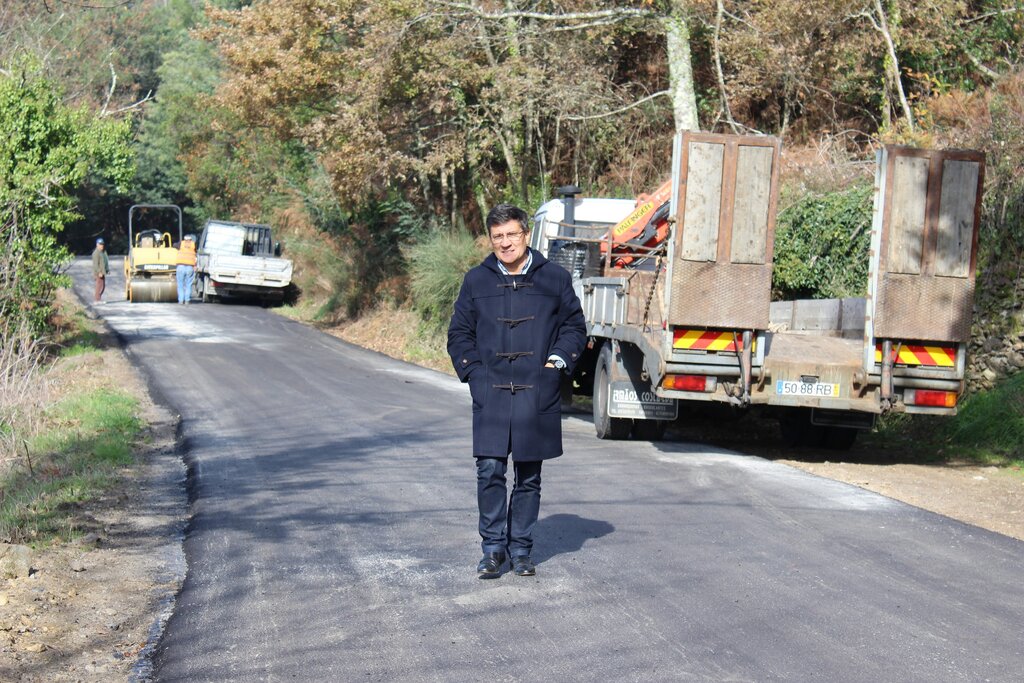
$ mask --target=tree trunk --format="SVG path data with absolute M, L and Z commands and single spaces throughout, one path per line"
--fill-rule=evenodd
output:
M 690 37 L 685 0 L 672 0 L 670 13 L 665 20 L 665 25 L 670 86 L 671 95 L 673 102 L 674 119 L 677 132 L 688 130 L 699 131 L 699 124 L 690 46 Z
M 896 50 L 896 42 L 890 29 L 887 13 L 880 0 L 874 0 L 874 6 L 878 21 L 876 27 L 882 35 L 887 49 L 887 58 L 886 63 L 888 80 L 892 83 L 898 96 L 903 115 L 908 127 L 912 133 L 915 129 L 914 117 L 902 85 L 899 62 Z M 897 13 L 896 23 L 898 27 L 899 19 Z
M 716 7 L 716 16 L 713 37 L 713 48 L 717 80 L 720 92 L 722 109 L 727 123 L 734 133 L 738 133 L 739 129 L 732 115 L 728 97 L 722 64 L 720 48 L 720 36 L 724 13 L 724 4 L 723 0 L 717 0 Z

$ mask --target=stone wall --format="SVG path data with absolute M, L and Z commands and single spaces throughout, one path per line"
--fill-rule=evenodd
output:
M 993 388 L 997 381 L 1012 375 L 1024 368 L 1024 278 L 1018 273 L 1011 276 L 1006 275 L 993 277 L 986 280 L 979 278 L 971 340 L 968 350 L 967 389 L 969 393 Z

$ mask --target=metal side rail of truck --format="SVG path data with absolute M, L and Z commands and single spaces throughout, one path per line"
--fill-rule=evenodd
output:
M 536 214 L 532 245 L 571 271 L 587 320 L 590 343 L 574 378 L 576 392 L 593 396 L 595 430 L 600 438 L 660 439 L 668 422 L 677 418 L 679 401 L 713 401 L 745 408 L 763 406 L 778 416 L 788 443 L 845 448 L 884 411 L 953 414 L 962 389 L 973 299 L 975 256 L 984 162 L 980 153 L 887 147 L 879 155 L 867 296 L 861 299 L 771 302 L 771 279 L 781 146 L 776 138 L 685 133 L 675 139 L 671 184 L 637 200 L 577 199 L 578 188 L 562 188 L 563 200 L 548 201 Z
M 197 246 L 196 293 L 205 302 L 223 299 L 255 299 L 266 305 L 282 303 L 289 292 L 292 275 L 292 261 L 280 257 L 281 245 L 272 241 L 272 230 L 269 226 L 217 220 L 209 220 L 204 227 Z

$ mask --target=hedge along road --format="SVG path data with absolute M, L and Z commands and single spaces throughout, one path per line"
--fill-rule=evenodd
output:
M 1024 664 L 1020 626 L 1024 621 L 1024 544 L 859 489 L 756 458 L 691 443 L 601 442 L 587 419 L 564 417 L 566 454 L 544 466 L 544 497 L 536 542 L 537 577 L 477 580 L 475 473 L 470 452 L 470 398 L 458 380 L 352 346 L 258 307 L 235 305 L 128 304 L 114 276 L 112 302 L 94 309 L 116 330 L 160 397 L 181 414 L 195 500 L 185 546 L 189 572 L 155 656 L 155 678 L 161 681 L 364 680 L 385 681 L 568 680 L 683 681 L 843 680 L 1018 681 Z M 86 298 L 91 290 L 86 261 L 73 267 L 77 290 Z

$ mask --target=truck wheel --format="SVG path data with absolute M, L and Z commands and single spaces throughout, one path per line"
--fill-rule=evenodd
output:
M 792 408 L 779 418 L 780 430 L 784 445 L 788 447 L 823 447 L 827 428 L 812 424 L 810 417 L 811 413 L 810 409 Z
M 201 294 L 201 299 L 203 303 L 210 303 L 213 298 L 210 292 L 210 280 L 208 277 L 204 276 L 201 281 L 202 283 L 200 294 Z
M 602 439 L 611 439 L 620 440 L 628 437 L 631 427 L 631 419 L 611 417 L 608 413 L 608 404 L 610 392 L 610 368 L 613 361 L 611 345 L 605 345 L 599 354 L 594 382 L 593 409 L 594 422 L 597 438 Z
M 634 420 L 633 429 L 633 437 L 638 440 L 653 441 L 660 441 L 664 439 L 665 433 L 669 422 L 665 420 Z
M 825 448 L 832 450 L 846 451 L 851 449 L 857 438 L 859 430 L 854 428 L 850 428 L 834 426 L 826 427 L 824 442 Z

